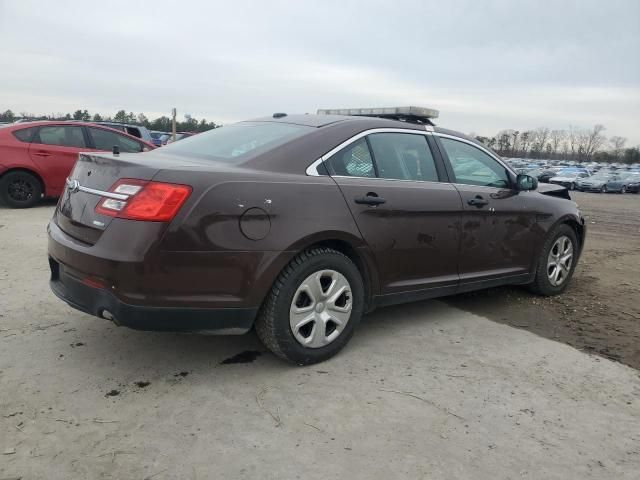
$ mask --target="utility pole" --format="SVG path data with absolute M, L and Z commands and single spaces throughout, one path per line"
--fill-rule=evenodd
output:
M 175 142 L 176 140 L 176 120 L 177 112 L 176 108 L 172 108 L 172 141 Z

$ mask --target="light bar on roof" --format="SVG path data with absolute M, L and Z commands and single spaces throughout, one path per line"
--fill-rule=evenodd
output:
M 426 118 L 438 118 L 439 114 L 438 110 L 422 107 L 409 106 L 405 107 L 366 108 L 338 109 L 319 109 L 316 114 L 337 115 L 360 116 L 377 116 L 382 115 L 395 116 L 410 116 Z

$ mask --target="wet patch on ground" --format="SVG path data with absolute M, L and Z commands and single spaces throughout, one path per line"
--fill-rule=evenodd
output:
M 220 362 L 223 365 L 234 364 L 251 363 L 255 361 L 258 357 L 262 355 L 262 352 L 248 350 L 237 354 Z

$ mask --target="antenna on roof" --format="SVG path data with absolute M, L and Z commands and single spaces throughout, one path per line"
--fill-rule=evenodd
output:
M 339 109 L 318 109 L 317 114 L 334 115 L 361 116 L 383 118 L 427 125 L 435 125 L 431 120 L 439 117 L 439 111 L 434 109 L 422 107 L 410 106 L 406 107 L 365 108 Z

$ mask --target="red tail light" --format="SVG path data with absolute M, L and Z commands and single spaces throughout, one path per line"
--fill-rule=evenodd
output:
M 133 220 L 165 222 L 172 220 L 192 192 L 191 186 L 134 179 L 121 179 L 110 188 L 109 192 L 128 195 L 124 200 L 103 197 L 96 206 L 95 210 L 98 214 Z

